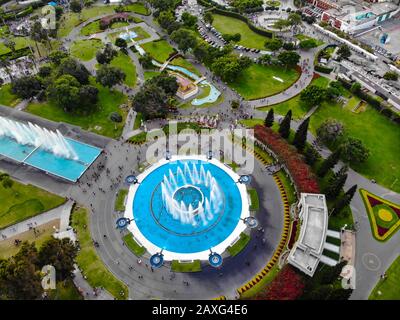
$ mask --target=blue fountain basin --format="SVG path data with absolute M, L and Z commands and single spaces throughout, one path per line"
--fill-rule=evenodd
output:
M 171 252 L 187 254 L 205 251 L 223 242 L 235 229 L 239 222 L 242 211 L 242 200 L 240 192 L 236 183 L 228 173 L 214 164 L 201 160 L 184 159 L 164 164 L 154 169 L 140 182 L 134 195 L 132 203 L 128 204 L 132 211 L 132 216 L 136 225 L 142 236 L 158 248 Z M 191 169 L 194 164 L 199 172 L 201 165 L 213 175 L 223 193 L 223 205 L 206 223 L 190 224 L 182 224 L 179 219 L 175 219 L 165 208 L 162 200 L 161 185 L 164 175 L 168 176 L 169 169 L 175 174 L 178 167 L 183 167 L 186 161 Z M 192 192 L 181 195 L 185 202 L 199 201 L 199 194 Z M 200 188 L 205 197 L 209 196 L 207 188 Z M 177 181 L 179 186 L 183 181 Z
M 67 180 L 74 182 L 76 182 L 79 178 L 97 158 L 101 152 L 101 149 L 67 138 L 66 139 L 78 155 L 78 160 L 67 159 L 63 158 L 41 148 L 36 148 L 33 146 L 24 145 L 20 144 L 15 140 L 5 136 L 1 136 L 0 139 L 0 154 L 16 161 L 27 164 L 31 166 Z

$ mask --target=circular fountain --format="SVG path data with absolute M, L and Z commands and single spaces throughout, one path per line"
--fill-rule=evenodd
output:
M 220 255 L 238 238 L 240 234 L 247 226 L 242 221 L 250 216 L 248 198 L 246 186 L 237 182 L 240 177 L 229 167 L 217 160 L 208 158 L 204 156 L 172 156 L 169 160 L 163 159 L 150 167 L 137 177 L 139 183 L 130 186 L 125 214 L 125 218 L 132 219 L 128 227 L 134 237 L 152 256 L 162 251 L 164 260 L 190 260 L 194 259 L 209 260 L 210 251 Z

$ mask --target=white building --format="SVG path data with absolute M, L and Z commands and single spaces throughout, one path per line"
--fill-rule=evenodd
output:
M 288 257 L 288 262 L 308 275 L 313 276 L 321 258 L 326 238 L 328 222 L 328 211 L 327 209 L 325 195 L 321 194 L 312 194 L 302 193 L 297 206 L 299 214 L 299 218 L 301 223 L 299 237 L 297 241 L 294 245 Z

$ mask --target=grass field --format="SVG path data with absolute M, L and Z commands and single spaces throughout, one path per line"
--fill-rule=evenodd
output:
M 115 210 L 118 211 L 125 211 L 125 199 L 128 193 L 128 190 L 126 189 L 120 189 L 117 195 L 117 197 L 115 203 Z
M 399 126 L 378 112 L 369 105 L 364 112 L 358 113 L 353 113 L 340 105 L 336 104 L 323 103 L 313 115 L 311 119 L 310 126 L 311 132 L 315 134 L 317 128 L 328 118 L 333 118 L 343 123 L 345 127 L 345 136 L 339 142 L 347 136 L 349 136 L 360 139 L 363 143 L 370 151 L 370 155 L 365 163 L 352 164 L 352 168 L 369 179 L 375 179 L 377 183 L 396 192 L 400 192 L 400 156 L 399 149 L 396 145 L 396 141 L 400 141 L 400 130 Z
M 104 14 L 110 14 L 114 13 L 116 6 L 110 5 L 105 6 L 94 6 L 87 8 L 83 8 L 80 14 L 71 11 L 63 14 L 59 22 L 60 24 L 58 31 L 58 37 L 65 37 L 71 32 L 73 28 L 86 21 L 90 19 L 98 16 Z
M 83 300 L 83 298 L 77 289 L 72 280 L 67 280 L 63 281 L 58 281 L 56 285 L 56 290 L 51 290 L 49 291 L 49 295 L 51 300 Z
M 369 297 L 370 300 L 400 300 L 400 255 L 392 264 L 386 272 L 387 278 L 385 279 L 380 279 L 378 283 L 371 293 Z
M 249 68 L 245 69 L 236 81 L 228 84 L 247 100 L 251 100 L 258 99 L 274 95 L 283 91 L 292 85 L 298 79 L 299 73 L 293 69 L 284 70 L 286 69 L 273 66 L 264 66 L 253 63 Z M 274 76 L 283 80 L 282 82 L 273 78 Z
M 72 226 L 77 232 L 77 237 L 79 241 L 80 249 L 77 256 L 76 261 L 83 273 L 87 278 L 87 280 L 92 287 L 103 287 L 117 299 L 128 299 L 128 288 L 110 272 L 99 257 L 94 247 L 91 235 L 89 229 L 89 219 L 87 210 L 84 208 L 75 208 L 75 209 L 72 215 Z
M 251 211 L 255 211 L 259 209 L 259 200 L 257 191 L 254 189 L 248 189 L 248 193 L 250 197 L 251 204 L 250 205 L 250 209 Z
M 227 250 L 231 256 L 235 256 L 241 252 L 246 246 L 250 240 L 250 236 L 242 232 L 240 235 L 240 237 L 233 245 L 228 247 Z
M 316 41 L 315 42 L 317 43 L 317 46 L 320 46 L 324 44 L 324 42 L 318 39 L 310 37 L 306 35 L 302 34 L 298 34 L 295 36 L 298 40 L 303 41 L 303 40 L 307 40 L 311 39 Z
M 146 251 L 146 249 L 138 244 L 133 237 L 134 236 L 130 233 L 123 237 L 123 240 L 125 244 L 135 255 L 139 257 L 143 255 Z
M 183 58 L 182 57 L 178 57 L 178 58 L 173 59 L 170 64 L 173 65 L 177 66 L 181 66 L 181 67 L 185 68 L 191 72 L 197 75 L 197 76 L 201 76 L 200 72 L 189 62 Z
M 146 43 L 141 45 L 144 50 L 152 57 L 156 60 L 162 63 L 166 61 L 170 55 L 170 54 L 174 52 L 174 49 L 169 45 L 167 41 L 163 40 L 159 41 L 154 41 Z
M 97 110 L 88 115 L 82 115 L 64 112 L 64 110 L 49 102 L 39 103 L 33 103 L 29 104 L 26 110 L 31 113 L 57 122 L 64 122 L 79 126 L 85 130 L 91 131 L 101 135 L 116 138 L 121 135 L 127 112 L 119 108 L 120 105 L 126 102 L 127 97 L 120 92 L 115 90 L 111 90 L 96 83 L 92 77 L 89 82 L 98 88 L 99 92 L 98 96 L 99 100 Z M 109 118 L 111 112 L 119 112 L 123 117 L 123 121 L 119 123 L 112 122 Z
M 11 84 L 4 84 L 4 85 L 0 87 L 0 104 L 11 107 L 13 107 L 18 104 L 18 103 L 20 100 L 18 97 L 11 92 Z
M 181 263 L 179 261 L 175 260 L 173 260 L 171 264 L 171 270 L 175 272 L 200 272 L 201 270 L 201 265 L 200 260 L 194 260 L 193 262 Z
M 119 52 L 117 56 L 111 61 L 110 65 L 114 66 L 119 68 L 125 73 L 126 77 L 124 81 L 125 84 L 130 87 L 134 87 L 135 86 L 137 81 L 136 68 L 135 64 L 134 64 L 129 56 L 121 52 Z
M 290 108 L 292 111 L 293 119 L 300 119 L 304 117 L 309 110 L 311 108 L 300 101 L 300 95 L 298 95 L 284 102 L 277 104 L 265 107 L 258 108 L 258 110 L 267 111 L 271 108 L 273 108 L 275 113 L 282 115 L 285 115 Z M 311 81 L 310 85 L 314 85 L 322 87 L 327 87 L 330 81 L 330 80 L 324 77 L 320 77 Z
M 84 36 L 88 36 L 93 34 L 98 33 L 105 31 L 100 28 L 100 20 L 96 20 L 88 24 L 81 29 L 80 34 Z M 109 29 L 115 29 L 130 25 L 128 24 L 130 23 L 123 21 L 119 21 L 121 22 L 116 22 L 112 23 L 109 27 Z
M 12 225 L 59 206 L 65 202 L 65 198 L 55 195 L 31 185 L 25 185 L 15 181 L 11 188 L 4 188 L 2 184 L 0 184 L 0 230 L 8 226 Z
M 83 61 L 87 61 L 91 60 L 95 58 L 96 52 L 100 49 L 104 47 L 104 46 L 101 40 L 95 39 L 91 39 L 89 40 L 77 40 L 72 44 L 70 49 L 71 55 Z
M 143 15 L 149 15 L 150 13 L 149 9 L 147 9 L 143 3 L 139 2 L 137 2 L 124 6 L 124 9 L 127 11 L 132 12 Z
M 54 220 L 36 227 L 34 228 L 38 231 L 36 233 L 32 230 L 20 233 L 15 236 L 7 238 L 7 239 L 0 241 L 0 259 L 6 259 L 17 254 L 20 249 L 20 246 L 15 246 L 15 240 L 26 241 L 30 243 L 35 243 L 35 247 L 38 249 L 41 247 L 43 243 L 51 238 L 54 233 L 54 228 L 59 228 L 59 218 Z
M 264 46 L 265 42 L 268 38 L 258 34 L 252 31 L 245 22 L 235 18 L 217 14 L 213 14 L 214 20 L 213 25 L 217 30 L 223 34 L 230 34 L 241 33 L 241 39 L 238 44 L 251 48 L 255 48 L 265 50 Z

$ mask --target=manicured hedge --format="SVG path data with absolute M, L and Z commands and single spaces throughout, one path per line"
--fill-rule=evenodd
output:
M 248 25 L 250 29 L 256 33 L 269 38 L 273 38 L 274 34 L 273 32 L 265 30 L 258 28 L 251 23 L 247 18 L 236 12 L 229 11 L 225 10 L 222 10 L 218 8 L 213 8 L 212 11 L 213 12 L 218 14 L 236 18 L 244 22 Z
M 322 73 L 329 74 L 333 71 L 333 68 L 331 68 L 319 65 L 316 65 L 314 69 L 316 69 L 314 70 Z
M 25 47 L 25 48 L 16 49 L 14 53 L 10 51 L 10 52 L 0 55 L 0 60 L 6 60 L 4 59 L 14 60 L 19 58 L 23 56 L 29 55 L 31 53 L 29 47 Z

